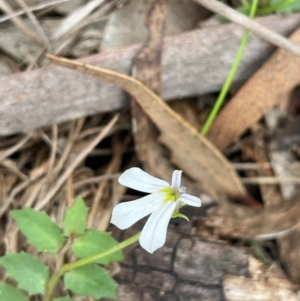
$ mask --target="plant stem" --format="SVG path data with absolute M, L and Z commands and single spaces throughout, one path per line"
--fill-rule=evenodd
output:
M 44 301 L 51 301 L 53 297 L 53 293 L 56 286 L 62 274 L 60 270 L 58 270 L 54 272 L 48 283 L 45 294 L 43 300 Z
M 262 262 L 265 266 L 269 266 L 269 261 L 264 254 L 264 253 L 260 245 L 253 239 L 248 241 L 249 245 L 254 249 L 254 253 L 257 259 Z
M 65 264 L 58 270 L 54 272 L 49 282 L 48 283 L 46 291 L 44 296 L 43 301 L 51 301 L 52 299 L 53 293 L 56 286 L 61 276 L 68 271 L 94 262 L 97 260 L 102 258 L 115 252 L 123 249 L 129 246 L 138 241 L 138 240 L 140 236 L 141 232 L 140 232 L 127 239 L 113 247 L 105 251 L 92 256 L 87 257 L 76 261 L 71 263 Z
M 221 107 L 230 88 L 235 75 L 238 68 L 245 48 L 248 40 L 249 35 L 249 31 L 245 30 L 243 34 L 241 42 L 234 62 L 229 73 L 220 93 L 213 108 L 208 117 L 201 131 L 201 135 L 205 136 L 209 130 Z M 258 0 L 253 0 L 251 4 L 249 16 L 252 20 L 254 18 L 258 2 Z
M 279 3 L 262 8 L 258 9 L 257 10 L 257 15 L 265 15 L 270 13 L 275 12 L 280 9 L 285 7 L 286 6 L 295 2 L 297 1 L 295 0 L 284 0 Z
M 137 234 L 127 239 L 113 247 L 105 251 L 98 254 L 94 255 L 78 260 L 74 262 L 63 265 L 60 272 L 64 273 L 71 270 L 91 263 L 97 261 L 97 260 L 102 258 L 115 252 L 123 249 L 138 241 L 139 237 L 140 237 L 140 233 L 137 233 Z
M 60 268 L 61 268 L 64 262 L 64 257 L 67 252 L 69 249 L 72 242 L 72 239 L 70 238 L 69 237 L 63 248 L 59 251 L 56 262 L 56 268 L 52 276 L 47 284 L 45 294 L 43 300 L 44 301 L 50 301 L 52 300 L 54 291 L 57 284 L 61 276 Z

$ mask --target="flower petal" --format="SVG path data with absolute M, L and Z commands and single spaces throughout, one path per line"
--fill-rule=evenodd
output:
M 172 216 L 176 208 L 177 202 L 169 202 L 165 203 L 154 211 L 146 223 L 143 229 L 139 240 L 140 244 L 144 249 L 150 253 L 152 253 L 159 248 L 163 246 L 166 240 L 167 227 Z
M 196 207 L 200 207 L 201 206 L 201 202 L 200 198 L 193 196 L 189 194 L 184 193 L 180 196 L 179 200 L 188 205 Z
M 111 222 L 119 228 L 123 230 L 128 228 L 139 220 L 148 215 L 161 206 L 165 200 L 167 196 L 163 193 L 159 192 L 158 193 L 154 193 L 146 196 L 134 201 L 127 202 L 121 203 L 114 207 L 112 214 Z
M 172 182 L 171 187 L 174 188 L 175 188 L 179 189 L 181 184 L 181 180 L 182 172 L 181 170 L 174 170 L 172 176 Z
M 145 172 L 139 168 L 131 168 L 127 170 L 119 177 L 118 181 L 121 185 L 140 191 L 148 193 L 156 192 L 164 188 L 169 188 L 170 186 L 167 182 L 152 176 Z

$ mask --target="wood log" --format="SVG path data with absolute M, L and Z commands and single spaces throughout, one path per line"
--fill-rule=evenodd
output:
M 0 78 L 0 135 L 7 135 L 19 132 L 26 132 L 36 128 L 101 112 L 106 112 L 119 109 L 127 106 L 125 94 L 122 90 L 112 85 L 73 71 L 56 66 L 50 66 L 40 69 Z M 243 31 L 240 27 L 234 24 L 223 25 L 210 27 L 188 32 L 178 36 L 165 38 L 164 45 L 162 83 L 162 97 L 166 100 L 198 95 L 219 90 L 224 82 L 235 56 Z M 257 37 L 251 36 L 234 84 L 240 84 L 256 71 L 275 49 L 273 46 Z M 108 51 L 89 57 L 82 60 L 88 63 L 125 73 L 129 73 L 132 59 L 142 45 L 135 45 L 126 48 Z M 274 15 L 258 19 L 261 24 L 286 36 L 288 35 L 300 25 L 300 13 L 287 16 Z
M 248 266 L 250 250 L 245 247 L 241 247 L 231 246 L 224 242 L 203 241 L 198 238 L 190 236 L 190 223 L 181 219 L 175 219 L 170 222 L 167 238 L 165 245 L 153 254 L 148 253 L 137 244 L 125 249 L 125 260 L 121 265 L 121 271 L 114 277 L 119 284 L 118 291 L 118 301 L 195 301 L 205 300 L 214 301 L 224 301 L 223 286 L 223 278 L 227 275 L 241 276 L 250 277 Z M 115 237 L 120 241 L 140 231 L 145 223 L 143 220 L 124 232 L 112 227 L 110 229 Z
M 281 269 L 274 264 L 268 269 L 258 260 L 251 255 L 253 252 L 249 247 L 229 245 L 226 241 L 207 241 L 191 235 L 193 222 L 204 216 L 207 207 L 194 208 L 190 207 L 182 207 L 182 213 L 189 217 L 192 222 L 190 223 L 182 219 L 171 219 L 165 245 L 152 254 L 148 253 L 137 243 L 124 250 L 125 254 L 125 261 L 121 263 L 121 270 L 114 277 L 119 284 L 118 289 L 118 301 L 214 301 L 263 300 L 274 301 L 297 300 L 298 287 L 285 277 Z M 147 219 L 147 217 L 124 232 L 111 225 L 109 229 L 117 240 L 121 241 L 141 231 Z

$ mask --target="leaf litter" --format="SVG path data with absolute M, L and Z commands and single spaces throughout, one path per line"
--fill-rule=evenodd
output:
M 243 102 L 244 108 L 232 110 L 225 109 L 217 121 L 218 130 L 213 130 L 208 137 L 221 149 L 225 147 L 214 138 L 215 132 L 228 144 L 232 143 L 238 153 L 231 162 L 209 140 L 198 135 L 198 129 L 188 123 L 180 114 L 180 109 L 175 113 L 159 98 L 160 90 L 159 62 L 154 67 L 147 65 L 147 57 L 143 57 L 141 66 L 136 62 L 136 77 L 144 83 L 122 74 L 77 62 L 59 58 L 59 63 L 119 85 L 133 97 L 132 103 L 140 106 L 138 127 L 142 125 L 135 146 L 152 151 L 143 153 L 138 159 L 144 163 L 145 168 L 161 177 L 168 177 L 172 166 L 180 167 L 188 176 L 185 180 L 199 192 L 205 191 L 220 206 L 209 208 L 206 219 L 198 221 L 213 231 L 207 238 L 238 239 L 255 239 L 264 241 L 277 240 L 281 258 L 294 282 L 299 283 L 300 276 L 295 263 L 300 245 L 296 243 L 299 233 L 299 195 L 297 191 L 289 201 L 284 200 L 282 189 L 287 181 L 298 190 L 299 180 L 297 172 L 288 175 L 279 173 L 274 166 L 273 148 L 270 143 L 270 131 L 260 119 L 276 104 L 287 104 L 293 88 L 299 83 L 294 75 L 298 68 L 298 59 L 279 50 L 272 58 L 251 78 L 229 102 L 228 106 L 234 107 L 238 99 L 244 99 L 251 89 L 251 102 Z M 9 210 L 25 206 L 49 210 L 53 219 L 60 221 L 64 215 L 67 207 L 71 205 L 76 195 L 80 194 L 90 208 L 89 225 L 101 230 L 107 229 L 112 207 L 123 199 L 131 199 L 132 195 L 125 195 L 126 191 L 116 183 L 120 170 L 137 164 L 137 160 L 133 153 L 131 135 L 127 132 L 131 129 L 130 120 L 126 114 L 113 114 L 107 113 L 84 118 L 37 130 L 31 133 L 0 138 L 0 181 L 5 184 L 0 187 L 1 216 L 8 222 L 1 220 L 3 232 L 1 243 L 1 248 L 6 251 L 15 252 L 22 248 L 27 248 L 24 238 L 19 236 L 14 224 L 8 216 Z M 277 270 L 270 277 L 269 282 L 263 277 L 250 280 L 225 276 L 223 285 L 226 297 L 230 300 L 236 300 L 250 291 L 275 292 L 279 282 Z M 81 7 L 84 15 L 68 34 L 61 24 L 59 32 L 74 38 L 79 30 L 89 22 L 87 8 Z M 234 124 L 240 133 L 231 134 L 228 128 L 231 124 L 232 114 L 224 122 L 220 118 L 227 112 L 235 112 L 233 116 L 242 116 L 248 123 Z M 34 40 L 44 46 L 48 43 L 41 30 L 30 32 L 17 20 L 16 25 L 20 26 Z M 295 288 L 283 277 L 282 293 L 293 301 Z M 161 56 L 161 43 L 156 50 L 150 39 L 147 45 L 152 53 Z M 59 53 L 66 54 L 72 43 L 70 39 Z M 24 7 L 18 14 L 38 9 L 38 5 L 34 7 Z M 94 167 L 101 156 L 106 163 L 99 164 L 98 168 L 90 168 L 90 161 Z M 276 89 L 268 89 L 269 75 L 275 83 Z M 293 161 L 288 163 L 287 167 L 296 166 L 299 158 L 296 154 Z M 241 290 L 241 296 L 230 295 L 238 286 Z M 46 256 L 43 260 L 55 265 L 55 259 Z M 251 273 L 267 274 L 256 266 Z M 154 70 L 159 71 L 154 83 L 151 74 Z M 275 294 L 265 300 L 278 300 L 282 300 Z M 199 226 L 195 230 L 200 237 L 204 234 Z M 262 108 L 266 96 L 272 101 Z M 282 140 L 276 136 L 278 125 L 271 140 Z M 252 141 L 250 148 L 252 152 L 249 157 L 247 141 Z M 108 6 L 103 12 L 103 17 L 112 8 Z M 256 128 L 263 129 L 258 139 Z M 241 135 L 251 127 L 251 134 Z M 105 1 L 94 1 L 96 6 Z M 251 114 L 257 107 L 259 113 Z M 18 17 L 11 10 L 12 18 Z M 287 79 L 282 86 L 280 79 Z M 290 135 L 289 128 L 283 135 Z M 143 131 L 151 133 L 143 137 Z M 287 147 L 291 153 L 291 146 L 288 142 Z M 284 122 L 291 123 L 288 117 Z M 263 142 L 263 147 L 259 143 L 260 138 Z M 253 190 L 254 185 L 260 192 Z M 281 70 L 274 74 L 272 70 Z M 168 162 L 170 154 L 172 164 Z M 56 1 L 49 1 L 49 6 Z M 295 32 L 293 39 L 299 34 Z M 257 207 L 258 202 L 263 206 Z M 122 133 L 126 132 L 126 138 Z
M 225 192 L 229 194 L 242 194 L 246 192 L 236 173 L 230 164 L 217 148 L 216 148 L 205 138 L 198 135 L 197 131 L 164 103 L 162 99 L 139 81 L 124 74 L 86 64 L 79 62 L 57 57 L 47 54 L 47 56 L 59 64 L 105 80 L 113 83 L 121 87 L 136 99 L 136 100 L 146 113 L 152 120 L 162 133 L 162 140 L 169 148 L 172 153 L 173 150 L 173 160 L 177 163 L 179 167 L 183 168 L 189 176 L 196 180 L 213 196 L 218 196 L 218 192 Z M 189 158 L 187 161 L 187 154 L 189 154 Z

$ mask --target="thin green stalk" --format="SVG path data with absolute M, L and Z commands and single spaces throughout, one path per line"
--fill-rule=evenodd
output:
M 137 234 L 127 239 L 113 247 L 105 251 L 98 254 L 81 259 L 71 263 L 65 264 L 58 270 L 54 272 L 49 282 L 48 283 L 46 291 L 44 296 L 43 301 L 51 301 L 53 296 L 53 293 L 61 276 L 68 271 L 94 262 L 102 258 L 115 252 L 123 249 L 129 246 L 138 241 L 139 238 L 141 233 L 137 233 Z
M 43 301 L 50 301 L 52 300 L 54 291 L 57 284 L 61 276 L 61 274 L 60 270 L 64 262 L 64 257 L 65 255 L 68 251 L 72 242 L 72 240 L 73 239 L 69 238 L 64 246 L 60 251 L 58 254 L 56 264 L 56 268 L 52 276 L 47 284 L 44 296 Z
M 283 8 L 288 5 L 293 3 L 297 1 L 298 0 L 284 0 L 279 3 L 274 4 L 263 8 L 257 9 L 257 15 L 264 15 L 269 14 L 273 12 L 275 12 L 280 9 Z
M 49 282 L 48 283 L 45 294 L 43 300 L 44 301 L 50 301 L 52 300 L 54 291 L 57 284 L 61 276 L 62 275 L 60 270 L 58 270 L 54 272 Z
M 206 121 L 201 131 L 201 135 L 205 136 L 209 130 L 221 107 L 230 88 L 235 75 L 238 68 L 245 48 L 248 40 L 249 32 L 248 30 L 245 30 L 235 59 L 227 78 L 217 99 L 215 104 Z M 252 20 L 254 18 L 258 3 L 259 0 L 253 0 L 251 4 L 249 16 Z
M 269 261 L 264 254 L 261 246 L 254 240 L 249 240 L 248 242 L 250 246 L 254 249 L 254 253 L 258 260 L 265 264 L 267 266 L 269 265 Z
M 138 241 L 139 238 L 141 233 L 137 233 L 137 234 L 127 239 L 113 247 L 105 251 L 98 254 L 81 259 L 74 262 L 63 265 L 61 269 L 62 274 L 73 269 L 92 263 L 102 258 L 115 252 L 123 249 L 129 246 Z

